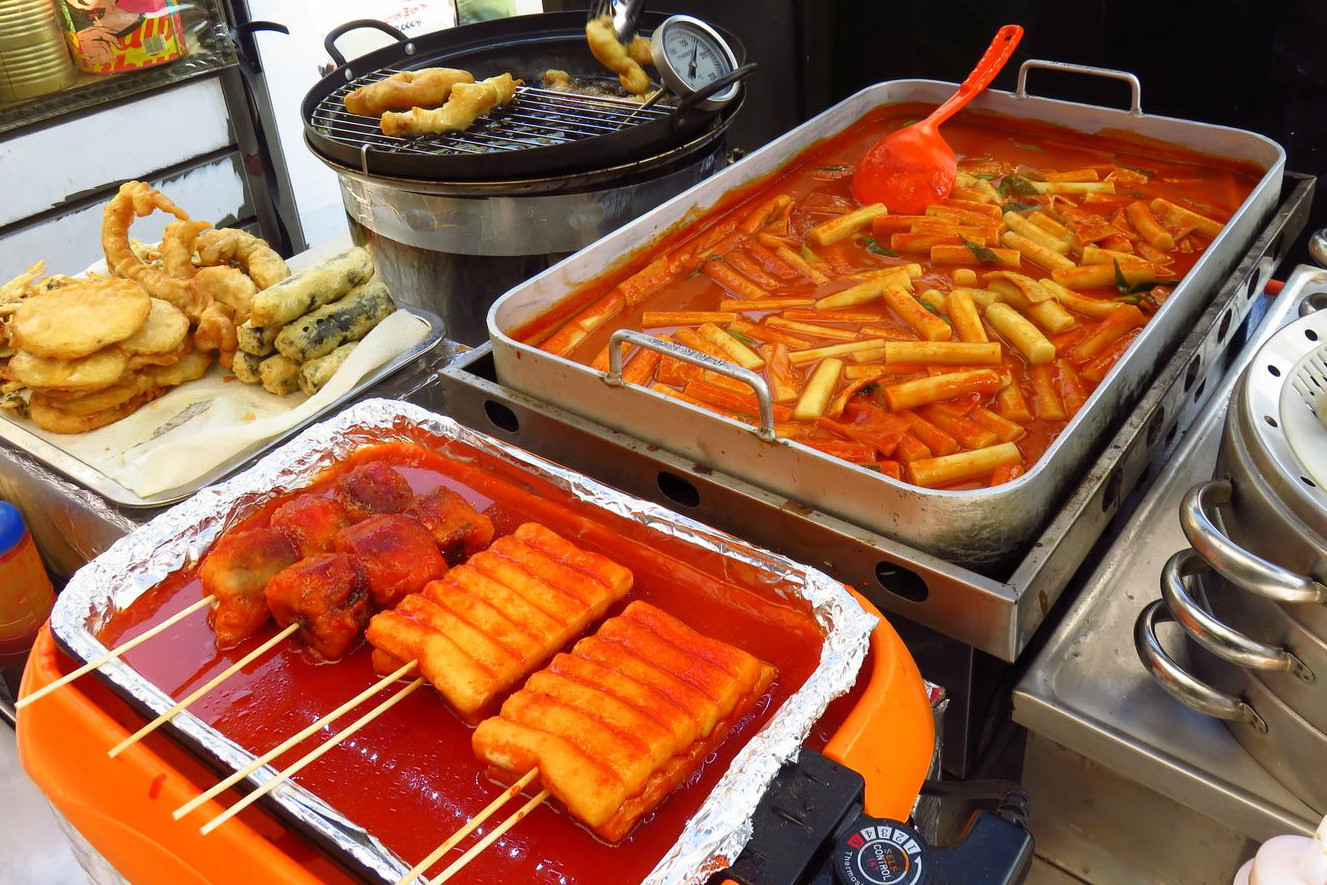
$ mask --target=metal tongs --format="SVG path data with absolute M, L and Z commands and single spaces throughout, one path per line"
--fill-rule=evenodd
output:
M 611 15 L 614 30 L 620 42 L 625 43 L 631 40 L 637 31 L 640 18 L 644 5 L 644 0 L 595 0 L 589 11 L 587 20 L 592 21 L 604 15 Z

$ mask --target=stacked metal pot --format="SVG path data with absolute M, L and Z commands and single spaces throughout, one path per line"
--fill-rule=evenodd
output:
M 1135 642 L 1145 666 L 1163 687 L 1192 708 L 1223 720 L 1236 739 L 1278 780 L 1317 811 L 1327 812 L 1327 486 L 1327 430 L 1312 408 L 1327 392 L 1320 361 L 1327 352 L 1327 306 L 1309 299 L 1300 306 L 1300 318 L 1280 330 L 1264 345 L 1237 384 L 1229 407 L 1213 479 L 1190 489 L 1180 507 L 1180 521 L 1191 547 L 1176 554 L 1166 565 L 1161 578 L 1163 598 L 1145 608 L 1136 625 Z M 1194 644 L 1187 669 L 1168 654 L 1157 638 L 1157 624 L 1166 619 L 1177 621 Z M 1320 232 L 1317 245 L 1327 245 Z

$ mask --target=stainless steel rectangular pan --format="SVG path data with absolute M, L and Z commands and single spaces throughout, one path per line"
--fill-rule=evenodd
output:
M 1128 132 L 1216 156 L 1250 161 L 1266 171 L 1241 207 L 1061 435 L 1025 476 L 996 488 L 960 491 L 922 489 L 825 455 L 793 441 L 766 439 L 748 426 L 636 386 L 610 386 L 606 374 L 516 341 L 507 333 L 535 319 L 585 283 L 619 266 L 712 208 L 726 193 L 777 174 L 814 143 L 841 131 L 878 106 L 911 102 L 940 103 L 953 92 L 953 84 L 922 80 L 890 81 L 861 91 L 732 166 L 511 291 L 494 303 L 488 318 L 498 378 L 505 385 L 767 489 L 951 561 L 973 567 L 989 567 L 1005 561 L 1028 543 L 1057 507 L 1113 425 L 1132 404 L 1165 355 L 1184 336 L 1276 204 L 1284 170 L 1284 150 L 1257 133 L 1141 113 L 1139 84 L 1133 74 L 1030 60 L 1021 67 L 1016 93 L 986 92 L 971 107 L 1012 118 L 1050 123 L 1088 134 L 1111 130 Z M 1037 67 L 1068 70 L 1120 79 L 1130 84 L 1132 100 L 1128 111 L 1029 96 L 1025 87 L 1028 70 Z

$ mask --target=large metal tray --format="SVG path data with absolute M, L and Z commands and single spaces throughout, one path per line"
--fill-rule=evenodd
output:
M 158 508 L 182 501 L 201 489 L 230 475 L 254 458 L 274 448 L 306 427 L 340 408 L 437 345 L 442 340 L 445 331 L 442 319 L 433 312 L 402 303 L 401 307 L 428 324 L 429 331 L 421 342 L 366 375 L 344 395 L 288 430 L 247 448 L 190 483 L 145 497 L 139 495 L 92 466 L 48 442 L 12 420 L 0 417 L 0 438 L 50 468 L 116 504 L 133 509 Z
M 1015 661 L 1113 517 L 1148 469 L 1181 438 L 1233 352 L 1240 325 L 1306 223 L 1315 179 L 1288 173 L 1276 211 L 1217 290 L 1208 307 L 1189 324 L 1187 337 L 1166 352 L 1137 406 L 1102 437 L 1103 446 L 1076 481 L 1061 508 L 1046 512 L 1042 531 L 1020 549 L 1017 560 L 1003 569 L 963 567 L 833 516 L 792 496 L 773 494 L 716 467 L 710 459 L 677 456 L 633 433 L 622 432 L 496 382 L 494 349 L 487 345 L 454 361 L 439 375 L 449 415 L 643 497 L 661 502 L 835 575 L 867 596 L 877 607 L 903 616 L 1004 661 Z
M 1244 203 L 1044 456 L 1021 478 L 994 488 L 963 491 L 922 489 L 829 456 L 789 439 L 766 440 L 741 423 L 638 386 L 608 387 L 605 374 L 515 340 L 507 333 L 537 318 L 585 283 L 627 262 L 716 205 L 726 193 L 778 173 L 812 145 L 848 127 L 874 107 L 905 102 L 940 103 L 953 92 L 953 84 L 922 80 L 892 81 L 867 88 L 711 178 L 504 295 L 491 308 L 488 319 L 498 377 L 503 384 L 829 514 L 950 561 L 978 568 L 1011 562 L 1078 481 L 1104 435 L 1137 398 L 1163 358 L 1186 335 L 1276 205 L 1284 168 L 1284 150 L 1257 133 L 1141 113 L 1138 79 L 1124 73 L 1031 61 L 1023 64 L 1016 93 L 986 91 L 972 107 L 1011 118 L 1047 122 L 1090 134 L 1110 130 L 1128 132 L 1210 155 L 1251 161 L 1266 171 Z M 1125 79 L 1132 87 L 1132 107 L 1126 111 L 1027 96 L 1024 78 L 1031 67 L 1063 68 Z

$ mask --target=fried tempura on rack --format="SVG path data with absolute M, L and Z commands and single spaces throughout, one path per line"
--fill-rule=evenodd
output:
M 444 486 L 440 486 L 415 498 L 405 510 L 405 514 L 418 522 L 429 532 L 449 563 L 454 564 L 488 546 L 494 536 L 494 528 L 490 519 L 477 511 L 457 493 Z
M 369 581 L 363 567 L 356 557 L 348 554 L 325 554 L 301 560 L 274 575 L 266 582 L 265 597 L 273 617 L 282 628 L 293 622 L 300 625 L 295 637 L 319 660 L 338 660 L 353 648 L 372 613 Z
M 394 606 L 409 594 L 418 592 L 429 582 L 446 573 L 447 565 L 430 533 L 415 520 L 396 514 L 379 514 L 343 530 L 336 536 L 335 547 L 338 552 L 351 554 L 358 558 L 367 578 L 371 594 L 378 607 L 387 608 Z
M 603 15 L 588 22 L 586 26 L 587 41 L 592 54 L 608 69 L 619 75 L 619 81 L 626 91 L 637 95 L 646 93 L 650 87 L 650 78 L 626 46 L 620 42 L 614 29 L 611 16 Z M 633 40 L 632 46 L 638 54 L 640 50 Z
M 415 108 L 403 113 L 384 112 L 381 117 L 381 129 L 384 134 L 395 136 L 405 136 L 465 131 L 481 116 L 510 102 L 515 94 L 515 88 L 524 81 L 513 79 L 509 72 L 474 83 L 458 83 L 452 89 L 450 97 L 442 107 L 434 109 Z
M 685 782 L 741 718 L 749 712 L 777 675 L 775 668 L 731 645 L 703 636 L 656 607 L 639 601 L 631 603 L 621 615 L 605 622 L 595 636 L 580 641 L 570 654 L 560 654 L 503 703 L 500 715 L 481 722 L 471 739 L 476 754 L 497 778 L 509 782 L 538 767 L 543 786 L 577 818 L 610 843 L 619 841 L 675 788 Z
M 351 114 L 377 116 L 387 111 L 406 110 L 413 108 L 436 108 L 446 101 L 455 85 L 474 82 L 473 75 L 463 70 L 436 67 L 396 73 L 383 80 L 357 88 L 345 96 L 344 105 Z
M 406 480 L 398 471 L 383 463 L 374 461 L 357 467 L 340 477 L 335 489 L 335 496 L 353 520 L 358 521 L 378 513 L 400 513 L 408 507 L 414 498 L 413 492 Z
M 296 562 L 298 554 L 294 544 L 282 533 L 268 528 L 258 528 L 246 531 L 227 533 L 219 540 L 200 565 L 199 574 L 204 592 L 216 596 L 217 602 L 210 615 L 218 646 L 224 648 L 234 645 L 258 630 L 268 621 L 270 613 L 265 595 L 266 585 L 273 576 Z
M 633 581 L 629 570 L 603 556 L 585 551 L 539 524 L 527 523 L 415 594 L 406 597 L 394 610 L 379 613 L 371 621 L 366 636 L 375 648 L 374 662 L 377 669 L 389 672 L 405 661 L 418 660 L 421 672 L 465 721 L 474 722 L 490 705 L 601 616 L 628 592 Z

